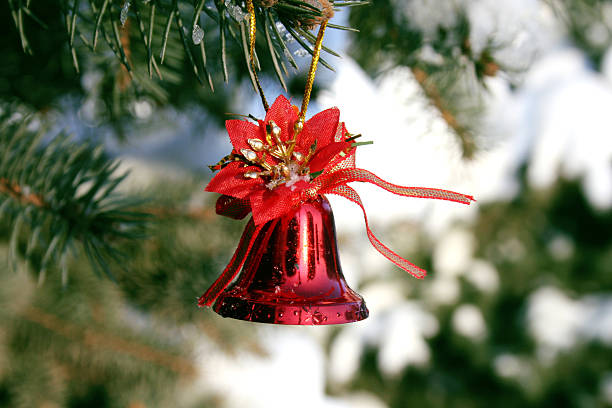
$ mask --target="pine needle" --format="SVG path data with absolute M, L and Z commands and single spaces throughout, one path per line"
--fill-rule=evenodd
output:
M 104 0 L 100 10 L 97 15 L 93 38 L 93 49 L 95 50 L 97 44 L 98 36 L 99 32 L 105 12 L 109 2 L 109 0 Z

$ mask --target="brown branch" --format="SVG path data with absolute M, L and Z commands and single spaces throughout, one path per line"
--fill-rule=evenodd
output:
M 309 29 L 314 29 L 315 25 L 320 25 L 324 21 L 331 19 L 334 15 L 334 9 L 332 4 L 327 0 L 303 0 L 307 3 L 319 9 L 322 15 L 317 17 L 311 20 L 307 20 L 306 23 Z
M 469 134 L 468 130 L 458 122 L 454 114 L 448 109 L 435 85 L 430 81 L 428 81 L 429 77 L 427 73 L 421 69 L 416 67 L 412 67 L 411 70 L 415 78 L 431 103 L 439 112 L 442 118 L 457 135 L 460 138 L 463 152 L 466 157 L 470 157 L 474 152 L 474 144 L 473 139 Z
M 141 209 L 144 212 L 163 219 L 180 218 L 184 218 L 201 221 L 209 221 L 215 217 L 215 212 L 213 209 L 205 208 L 195 208 L 184 211 L 169 207 L 149 207 Z
M 214 209 L 204 208 L 194 208 L 186 210 L 179 210 L 169 207 L 145 207 L 136 210 L 164 219 L 179 218 L 184 218 L 202 221 L 208 221 L 214 218 L 215 214 Z M 27 187 L 22 187 L 17 183 L 4 178 L 0 178 L 0 193 L 5 193 L 20 203 L 27 205 L 30 204 L 42 209 L 46 209 L 50 208 L 49 204 L 45 201 L 43 195 L 32 192 L 31 193 Z
M 121 44 L 124 50 L 125 57 L 128 64 L 132 65 L 131 56 L 131 51 L 129 31 L 131 23 L 131 20 L 128 18 L 125 23 L 121 29 L 121 34 L 120 38 Z M 120 92 L 123 92 L 127 89 L 131 82 L 131 78 L 130 74 L 128 70 L 124 64 L 120 64 L 121 69 L 117 76 L 117 82 Z
M 54 315 L 46 312 L 36 307 L 30 306 L 19 313 L 22 317 L 45 328 L 74 341 L 77 341 L 95 350 L 102 348 L 108 349 L 123 354 L 167 368 L 181 375 L 192 376 L 196 375 L 196 369 L 192 362 L 186 359 L 154 348 L 150 346 L 125 339 L 110 333 L 97 332 L 91 329 L 72 323 L 65 321 Z
M 267 8 L 269 8 L 274 6 L 280 1 L 278 0 L 256 0 L 256 3 L 261 6 Z
M 7 194 L 16 200 L 23 204 L 31 204 L 37 207 L 42 208 L 49 208 L 48 204 L 47 204 L 42 196 L 31 192 L 29 192 L 27 188 L 23 188 L 16 183 L 12 182 L 5 178 L 0 178 L 0 193 L 4 193 Z

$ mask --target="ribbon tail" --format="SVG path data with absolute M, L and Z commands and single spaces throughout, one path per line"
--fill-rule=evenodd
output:
M 382 243 L 374 234 L 370 229 L 366 212 L 360 197 L 356 191 L 350 187 L 345 185 L 340 185 L 330 190 L 326 190 L 325 193 L 333 194 L 341 196 L 357 204 L 362 210 L 364 217 L 368 238 L 375 249 L 401 269 L 407 272 L 416 278 L 421 279 L 425 277 L 426 271 L 413 264 L 400 256 Z
M 472 201 L 476 201 L 473 196 L 463 194 L 447 190 L 422 187 L 410 187 L 402 186 L 390 183 L 384 180 L 367 170 L 356 168 L 349 168 L 336 171 L 328 175 L 326 180 L 321 182 L 322 189 L 333 188 L 351 182 L 365 182 L 373 184 L 394 194 L 409 197 L 435 199 L 452 201 L 469 205 Z
M 252 218 L 248 223 L 243 233 L 237 248 L 229 263 L 221 274 L 198 300 L 198 307 L 211 306 L 225 289 L 234 279 L 242 267 L 263 225 L 259 226 L 255 226 Z

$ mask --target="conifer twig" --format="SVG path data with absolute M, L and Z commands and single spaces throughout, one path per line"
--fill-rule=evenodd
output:
M 467 129 L 458 122 L 455 115 L 448 109 L 435 85 L 432 82 L 428 81 L 429 77 L 425 71 L 416 67 L 411 67 L 411 70 L 416 80 L 426 96 L 431 103 L 438 111 L 441 117 L 460 139 L 462 145 L 462 149 L 465 155 L 469 156 L 473 153 L 474 147 L 472 138 Z
M 4 193 L 7 194 L 16 200 L 25 205 L 33 205 L 39 208 L 48 208 L 48 206 L 40 195 L 26 191 L 16 183 L 10 181 L 4 178 L 0 178 L 0 193 Z
M 79 342 L 90 348 L 97 350 L 101 348 L 124 354 L 142 361 L 146 361 L 166 368 L 178 374 L 188 376 L 195 376 L 196 370 L 192 362 L 182 357 L 174 355 L 145 344 L 140 343 L 109 333 L 94 330 L 74 323 L 68 322 L 54 315 L 34 306 L 30 306 L 19 312 L 19 315 L 25 319 L 73 341 Z
M 216 7 L 208 7 L 205 0 L 160 0 L 142 1 L 132 1 L 131 15 L 135 15 L 141 35 L 140 40 L 146 52 L 144 56 L 138 55 L 147 68 L 150 80 L 154 71 L 161 80 L 161 72 L 158 66 L 164 63 L 171 31 L 177 33 L 183 43 L 184 53 L 178 55 L 191 65 L 194 74 L 201 83 L 207 82 L 212 91 L 214 86 L 212 66 L 219 66 L 226 82 L 229 78 L 225 35 L 228 31 L 234 38 L 239 39 L 238 31 L 243 29 L 244 20 L 241 16 L 240 1 L 213 0 Z M 348 2 L 323 0 L 281 0 L 265 3 L 265 6 L 256 8 L 257 19 L 263 23 L 262 30 L 266 35 L 258 40 L 269 48 L 274 70 L 282 86 L 286 87 L 281 73 L 285 58 L 293 67 L 297 66 L 276 26 L 281 23 L 296 40 L 299 46 L 311 53 L 312 34 L 307 31 L 332 16 L 336 7 L 366 5 L 368 0 L 356 0 Z M 76 33 L 85 46 L 78 51 L 100 52 L 100 38 L 104 40 L 132 77 L 132 68 L 142 61 L 131 61 L 119 38 L 118 21 L 125 24 L 130 2 L 124 1 L 123 9 L 111 0 L 64 0 L 62 7 L 62 17 L 66 26 L 68 47 L 75 70 L 79 72 L 79 61 L 75 39 Z M 35 29 L 45 29 L 46 23 L 37 17 L 22 0 L 8 0 L 14 25 L 17 29 L 24 53 L 32 53 L 27 37 L 23 19 L 24 14 L 40 25 Z M 204 37 L 198 42 L 200 57 L 196 60 L 191 48 L 194 33 L 202 34 L 207 20 L 218 26 L 220 50 L 218 54 L 219 64 L 211 64 L 210 51 L 208 57 Z M 154 40 L 161 44 L 158 62 L 153 50 Z M 182 20 L 187 17 L 180 13 L 186 10 L 194 10 L 189 20 Z M 165 20 L 163 28 L 156 29 L 156 18 Z M 330 24 L 331 28 L 348 30 L 352 28 Z M 331 69 L 331 65 L 322 59 L 321 64 Z M 338 56 L 333 50 L 324 48 L 326 52 Z M 148 16 L 147 26 L 143 21 L 143 16 Z M 114 35 L 115 41 L 110 40 Z
M 82 244 L 94 268 L 110 272 L 106 262 L 119 259 L 121 255 L 115 247 L 119 241 L 141 238 L 150 215 L 134 210 L 142 201 L 119 195 L 115 190 L 128 174 L 116 175 L 118 163 L 104 156 L 102 148 L 86 144 L 76 144 L 64 135 L 58 135 L 49 143 L 43 143 L 44 130 L 29 131 L 33 118 L 27 118 L 20 123 L 0 117 L 0 197 L 0 220 L 13 227 L 9 247 L 9 257 L 12 264 L 16 261 L 18 242 L 21 238 L 25 243 L 25 260 L 35 263 L 44 280 L 44 273 L 54 261 L 62 267 L 65 281 L 67 271 L 64 266 L 66 251 L 78 241 Z

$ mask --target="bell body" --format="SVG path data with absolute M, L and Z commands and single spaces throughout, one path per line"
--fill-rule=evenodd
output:
M 216 312 L 225 317 L 257 322 L 298 325 L 338 324 L 362 320 L 368 317 L 368 311 L 362 297 L 348 287 L 342 273 L 337 248 L 334 220 L 329 201 L 320 195 L 316 200 L 305 202 L 290 213 L 266 223 L 259 233 L 240 273 L 233 284 L 221 293 L 213 307 Z

